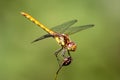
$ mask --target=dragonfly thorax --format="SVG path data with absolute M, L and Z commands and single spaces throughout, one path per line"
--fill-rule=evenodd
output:
M 70 51 L 75 51 L 76 49 L 76 44 L 70 40 L 69 36 L 65 34 L 60 34 L 55 37 L 55 38 L 58 43 L 63 47 Z

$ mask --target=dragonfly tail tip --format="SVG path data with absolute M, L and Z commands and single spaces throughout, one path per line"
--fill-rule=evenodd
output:
M 20 11 L 21 15 L 25 16 L 27 14 L 25 12 L 21 11 L 21 13 Z

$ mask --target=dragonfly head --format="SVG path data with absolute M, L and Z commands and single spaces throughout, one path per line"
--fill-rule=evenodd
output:
M 70 51 L 75 51 L 77 46 L 76 45 L 74 42 L 69 42 L 67 46 L 67 49 Z

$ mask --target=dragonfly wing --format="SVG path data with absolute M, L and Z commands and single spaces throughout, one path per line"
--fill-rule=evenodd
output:
M 50 29 L 58 33 L 63 33 L 72 25 L 78 21 L 76 20 L 73 20 L 66 22 L 60 25 L 56 26 Z
M 43 39 L 53 37 L 53 36 L 49 34 L 46 34 L 38 38 L 31 42 L 33 43 Z
M 78 26 L 76 27 L 72 27 L 65 31 L 64 33 L 70 35 L 78 32 L 92 27 L 95 26 L 93 24 L 89 24 L 89 25 Z

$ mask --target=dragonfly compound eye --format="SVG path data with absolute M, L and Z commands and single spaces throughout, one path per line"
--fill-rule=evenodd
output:
M 64 58 L 64 61 L 62 65 L 65 66 L 67 66 L 71 63 L 72 59 L 71 57 L 66 57 L 68 58 Z
M 77 46 L 76 45 L 74 42 L 69 42 L 67 46 L 68 50 L 71 51 L 75 51 Z

